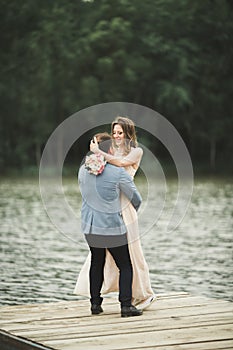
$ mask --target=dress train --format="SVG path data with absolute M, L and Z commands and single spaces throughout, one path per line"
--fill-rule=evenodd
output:
M 154 293 L 151 287 L 148 265 L 145 260 L 139 236 L 137 212 L 127 198 L 121 193 L 121 198 L 122 214 L 124 222 L 127 228 L 128 243 L 133 272 L 132 295 L 133 299 L 142 301 L 154 295 Z M 104 282 L 101 290 L 101 294 L 119 291 L 119 271 L 108 249 L 106 252 L 106 258 L 104 270 Z M 91 253 L 89 253 L 85 262 L 80 271 L 74 291 L 74 294 L 82 295 L 90 297 L 89 284 L 89 272 L 91 260 Z

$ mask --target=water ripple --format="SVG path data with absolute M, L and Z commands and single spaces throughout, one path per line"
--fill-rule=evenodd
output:
M 152 284 L 156 292 L 186 291 L 190 293 L 229 300 L 233 300 L 233 283 L 232 279 L 233 267 L 232 237 L 233 227 L 233 215 L 232 206 L 233 184 L 228 181 L 212 180 L 206 181 L 196 181 L 191 203 L 186 215 L 179 227 L 171 233 L 166 232 L 166 224 L 175 202 L 177 185 L 173 182 L 168 183 L 165 207 L 156 224 L 141 237 L 144 253 L 150 269 Z M 0 184 L 1 193 L 0 206 L 1 232 L 1 285 L 0 304 L 13 304 L 43 302 L 62 300 L 73 300 L 78 298 L 72 294 L 78 273 L 88 253 L 88 247 L 84 244 L 76 244 L 58 232 L 49 219 L 41 202 L 38 181 L 32 180 L 23 181 L 2 180 Z M 64 189 L 67 200 L 77 214 L 80 209 L 80 196 L 77 186 L 76 179 L 65 182 Z M 155 200 L 151 205 L 156 211 L 163 198 L 163 192 L 159 189 L 159 184 L 154 183 Z M 144 211 L 139 221 L 141 231 L 150 223 L 151 217 Z M 144 183 L 139 181 L 138 186 L 143 197 L 148 192 Z

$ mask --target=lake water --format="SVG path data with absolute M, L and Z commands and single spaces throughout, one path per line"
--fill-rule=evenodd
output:
M 145 209 L 139 217 L 140 230 L 143 234 L 141 238 L 144 254 L 150 269 L 152 285 L 156 293 L 177 292 L 185 291 L 194 294 L 233 301 L 233 253 L 232 249 L 233 237 L 233 209 L 232 205 L 233 191 L 233 182 L 228 179 L 200 179 L 196 179 L 192 199 L 185 216 L 178 228 L 171 232 L 167 232 L 166 227 L 167 218 L 174 205 L 177 191 L 176 181 L 171 180 L 167 181 L 166 203 L 159 217 L 156 205 L 164 201 L 163 192 L 158 184 L 154 183 L 154 202 L 149 203 L 149 211 Z M 2 179 L 0 183 L 1 196 L 0 201 L 1 235 L 1 283 L 0 304 L 12 304 L 60 301 L 81 298 L 72 294 L 78 273 L 88 253 L 88 249 L 84 240 L 80 244 L 65 236 L 52 224 L 43 206 L 40 195 L 38 180 L 34 179 Z M 68 202 L 73 208 L 75 212 L 79 213 L 81 201 L 76 179 L 64 179 L 64 192 Z M 136 181 L 144 200 L 148 194 L 144 179 Z M 155 216 L 151 213 L 155 204 Z

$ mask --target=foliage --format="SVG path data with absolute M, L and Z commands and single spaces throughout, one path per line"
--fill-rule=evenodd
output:
M 204 162 L 214 170 L 221 166 L 233 151 L 232 132 L 232 108 L 233 85 L 230 75 L 232 71 L 233 59 L 231 36 L 233 31 L 232 10 L 232 2 L 225 0 L 159 0 L 131 1 L 127 0 L 57 1 L 33 0 L 0 0 L 1 40 L 0 70 L 1 74 L 0 89 L 1 115 L 0 138 L 1 142 L 0 159 L 1 172 L 11 168 L 22 168 L 38 164 L 43 147 L 48 137 L 56 126 L 71 114 L 81 109 L 95 104 L 113 101 L 131 102 L 150 107 L 167 117 L 181 133 L 190 151 L 194 162 Z M 164 154 L 149 135 L 140 132 L 141 138 L 145 140 L 152 151 Z

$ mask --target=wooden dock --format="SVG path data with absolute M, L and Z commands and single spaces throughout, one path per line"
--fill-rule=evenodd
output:
M 68 301 L 44 304 L 31 304 L 12 306 L 4 306 L 0 308 L 0 326 L 1 330 L 0 343 L 0 349 L 5 350 L 22 349 L 26 350 L 33 349 L 50 349 L 73 350 L 84 349 L 89 350 L 127 350 L 150 350 L 154 349 L 169 350 L 181 349 L 192 350 L 206 350 L 233 349 L 233 303 L 225 301 L 190 295 L 185 293 L 158 295 L 157 301 L 139 317 L 121 318 L 119 305 L 116 298 L 105 298 L 103 305 L 104 313 L 100 315 L 91 316 L 89 300 Z

